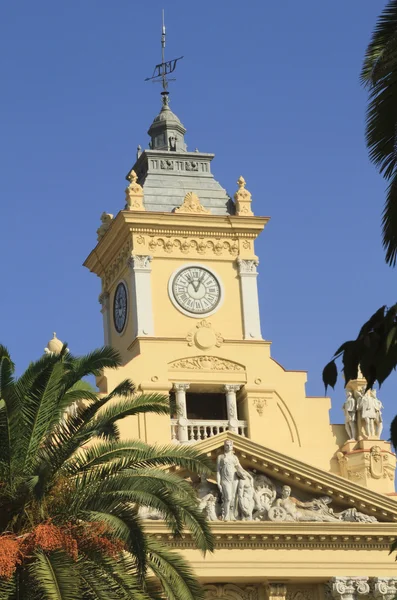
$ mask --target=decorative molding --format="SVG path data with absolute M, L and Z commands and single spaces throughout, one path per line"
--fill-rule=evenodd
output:
M 200 214 L 210 214 L 210 210 L 206 209 L 201 203 L 199 197 L 193 192 L 188 192 L 184 198 L 182 205 L 174 210 L 175 213 Z
M 174 170 L 174 161 L 169 159 L 161 159 L 160 162 L 160 168 L 163 170 Z
M 113 218 L 113 214 L 103 212 L 100 217 L 102 225 L 97 229 L 97 241 L 99 242 L 104 236 L 110 227 L 112 223 Z
M 356 600 L 357 596 L 364 595 L 368 595 L 370 588 L 368 582 L 368 577 L 333 577 L 331 581 L 332 583 L 332 597 L 338 600 Z
M 145 211 L 145 208 L 143 204 L 144 191 L 141 185 L 136 182 L 138 178 L 136 173 L 133 169 L 126 178 L 131 182 L 125 191 L 126 195 L 126 202 L 125 209 L 128 210 Z
M 226 394 L 227 393 L 231 393 L 235 394 L 240 390 L 241 386 L 242 385 L 236 384 L 225 384 L 223 388 Z
M 260 530 L 257 522 L 252 522 L 256 530 L 248 533 L 241 527 L 244 522 L 237 522 L 240 527 L 238 531 L 229 530 L 225 532 L 225 524 L 219 521 L 219 525 L 211 524 L 211 528 L 214 535 L 216 549 L 299 549 L 322 550 L 326 549 L 339 550 L 364 550 L 389 551 L 390 545 L 395 539 L 395 535 L 390 530 L 390 535 L 386 536 L 381 534 L 373 535 L 358 535 L 356 531 L 352 533 L 338 531 L 331 532 L 308 531 L 307 523 L 300 523 L 303 527 L 299 533 L 288 523 L 280 523 L 276 532 L 268 527 L 276 523 L 263 522 L 266 527 L 266 533 Z M 161 528 L 159 524 L 152 523 L 149 531 L 159 540 L 170 545 L 170 547 L 177 549 L 196 549 L 195 542 L 188 533 L 183 539 L 170 538 L 169 531 Z
M 266 586 L 266 592 L 268 600 L 285 600 L 287 593 L 287 587 L 285 583 L 271 583 Z
M 238 244 L 236 240 L 231 239 L 215 240 L 200 238 L 194 238 L 190 239 L 186 238 L 159 237 L 151 236 L 147 247 L 152 251 L 160 249 L 169 254 L 173 253 L 175 249 L 178 250 L 183 254 L 188 254 L 192 252 L 196 252 L 200 255 L 204 255 L 208 253 L 212 253 L 217 256 L 222 256 L 225 252 L 232 256 L 237 256 L 238 252 Z
M 258 600 L 258 588 L 254 586 L 239 587 L 239 586 L 232 584 L 208 584 L 204 586 L 204 596 L 206 600 L 211 600 L 215 598 L 219 598 L 223 600 Z
M 374 584 L 373 595 L 376 600 L 394 600 L 397 595 L 397 577 L 377 577 L 373 579 Z
M 106 291 L 110 287 L 113 282 L 127 265 L 127 260 L 131 253 L 132 244 L 131 239 L 128 239 L 125 244 L 119 251 L 106 270 L 103 279 L 103 287 Z
M 173 385 L 173 389 L 178 392 L 185 392 L 190 388 L 190 384 L 188 383 L 174 383 Z
M 239 188 L 234 195 L 236 206 L 236 216 L 251 216 L 255 213 L 252 212 L 251 205 L 252 200 L 251 195 L 249 191 L 245 189 L 246 183 L 245 179 L 241 175 L 237 182 Z
M 257 274 L 257 267 L 259 263 L 258 259 L 242 259 L 239 257 L 236 262 L 237 262 L 238 267 L 239 275 L 253 274 Z
M 219 348 L 224 341 L 223 336 L 219 333 L 214 331 L 210 322 L 203 318 L 196 326 L 195 328 L 191 330 L 187 333 L 186 340 L 189 346 L 195 345 L 202 350 L 207 350 L 214 346 Z
M 297 587 L 299 588 L 292 589 L 288 587 L 287 591 L 286 600 L 314 600 L 318 597 L 314 588 L 303 588 Z
M 142 272 L 150 272 L 151 268 L 150 264 L 152 260 L 152 256 L 148 255 L 131 255 L 128 261 L 128 265 L 132 270 Z
M 259 416 L 262 416 L 264 411 L 264 408 L 267 404 L 267 399 L 263 397 L 259 398 L 254 398 L 253 401 L 254 406 L 255 406 Z
M 109 310 L 110 305 L 109 300 L 110 296 L 109 293 L 104 291 L 99 295 L 98 300 L 102 307 L 101 310 L 101 312 L 108 310 Z
M 217 371 L 235 371 L 242 372 L 245 370 L 242 364 L 212 356 L 205 356 L 186 357 L 169 363 L 169 370 L 194 370 Z

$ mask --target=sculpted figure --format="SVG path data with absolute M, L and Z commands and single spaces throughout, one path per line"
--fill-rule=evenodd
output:
M 352 508 L 347 509 L 341 513 L 336 514 L 340 520 L 348 522 L 363 522 L 370 523 L 377 522 L 376 517 L 372 516 L 359 512 L 356 508 L 352 507 Z
M 204 479 L 203 479 L 198 486 L 195 486 L 198 497 L 198 501 L 199 509 L 205 512 L 206 516 L 209 521 L 218 521 L 217 507 L 218 495 L 218 491 L 216 485 Z
M 285 485 L 282 489 L 281 498 L 277 499 L 274 508 L 276 508 L 277 520 L 282 520 L 277 512 L 277 507 L 283 508 L 286 514 L 285 516 L 285 520 L 290 521 L 306 521 L 329 522 L 339 521 L 338 517 L 334 515 L 332 510 L 327 505 L 333 500 L 327 496 L 307 502 L 302 502 L 291 496 L 291 488 Z
M 217 498 L 213 493 L 209 493 L 200 499 L 199 500 L 199 509 L 205 512 L 206 516 L 209 521 L 217 521 L 218 517 L 216 513 L 216 504 Z
M 345 417 L 345 428 L 347 432 L 349 440 L 356 440 L 356 431 L 357 409 L 357 405 L 356 400 L 351 391 L 346 390 L 346 400 L 343 406 L 344 413 Z
M 255 507 L 254 518 L 264 520 L 267 518 L 268 512 L 276 498 L 276 489 L 273 483 L 266 476 L 261 474 L 255 477 L 254 486 L 254 495 Z
M 239 479 L 245 479 L 245 472 L 242 468 L 238 459 L 233 452 L 233 444 L 232 440 L 225 440 L 224 445 L 224 453 L 218 456 L 217 463 L 217 482 L 219 490 L 222 496 L 222 516 L 224 521 L 236 520 L 237 506 L 237 490 Z
M 379 437 L 383 429 L 383 425 L 381 411 L 383 406 L 376 394 L 376 390 L 369 390 L 365 393 L 359 392 L 358 408 L 361 412 L 362 419 L 365 423 L 365 433 L 368 438 Z
M 254 481 L 252 475 L 246 471 L 243 471 L 244 478 L 238 480 L 238 503 L 239 513 L 241 516 L 242 520 L 253 520 L 253 511 L 255 506 L 254 493 Z

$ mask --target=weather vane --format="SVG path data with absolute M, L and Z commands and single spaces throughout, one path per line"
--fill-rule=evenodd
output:
M 163 90 L 162 94 L 167 97 L 168 93 L 167 89 L 169 81 L 175 81 L 174 78 L 169 79 L 168 75 L 174 72 L 177 62 L 183 58 L 183 56 L 178 58 L 167 61 L 165 61 L 165 47 L 166 31 L 164 21 L 164 10 L 162 10 L 162 34 L 161 38 L 162 54 L 162 62 L 156 65 L 152 76 L 144 80 L 146 81 L 161 82 L 162 84 Z

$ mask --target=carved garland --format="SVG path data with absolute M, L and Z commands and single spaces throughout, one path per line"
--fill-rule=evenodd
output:
M 103 286 L 105 290 L 109 287 L 114 280 L 119 274 L 127 265 L 127 259 L 130 257 L 132 245 L 130 238 L 117 254 L 115 259 L 111 262 L 110 266 L 106 269 L 105 274 L 103 280 Z
M 189 357 L 177 360 L 169 363 L 170 370 L 196 370 L 219 371 L 244 371 L 244 367 L 240 364 L 213 356 L 196 356 L 194 357 Z
M 257 587 L 251 586 L 247 586 L 243 588 L 233 584 L 216 584 L 214 585 L 207 585 L 204 587 L 206 600 L 217 598 L 221 598 L 223 600 L 258 600 L 258 591 Z
M 238 244 L 236 240 L 212 240 L 201 238 L 185 238 L 159 237 L 151 236 L 147 246 L 152 252 L 159 249 L 169 254 L 173 253 L 175 249 L 180 251 L 183 254 L 189 254 L 192 250 L 201 255 L 205 255 L 208 251 L 213 253 L 218 256 L 222 255 L 224 253 L 228 253 L 233 256 L 238 256 Z M 144 242 L 143 236 L 139 236 L 138 243 L 143 244 Z

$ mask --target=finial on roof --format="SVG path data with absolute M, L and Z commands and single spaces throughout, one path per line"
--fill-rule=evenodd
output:
M 63 342 L 58 339 L 55 332 L 53 334 L 53 338 L 48 342 L 47 347 L 43 351 L 47 354 L 60 354 L 61 351 L 63 347 Z
M 162 17 L 161 54 L 162 62 L 155 66 L 152 77 L 146 78 L 145 81 L 162 82 L 163 92 L 162 90 L 163 103 L 168 103 L 168 83 L 175 80 L 174 78 L 170 79 L 168 75 L 174 72 L 177 62 L 183 58 L 183 56 L 173 59 L 169 61 L 165 61 L 166 30 L 164 19 L 164 8 L 162 11 Z
M 241 175 L 237 181 L 239 188 L 234 195 L 236 206 L 236 216 L 251 216 L 254 214 L 251 209 L 251 204 L 252 200 L 251 197 L 251 193 L 245 189 L 246 183 L 245 179 Z
M 143 200 L 144 194 L 142 186 L 137 182 L 137 174 L 133 169 L 127 176 L 127 178 L 130 182 L 129 186 L 125 189 L 126 195 L 126 201 L 125 210 L 145 211 Z
M 100 217 L 101 221 L 101 225 L 100 226 L 97 230 L 97 241 L 99 242 L 104 236 L 110 227 L 113 219 L 113 214 L 103 212 Z

